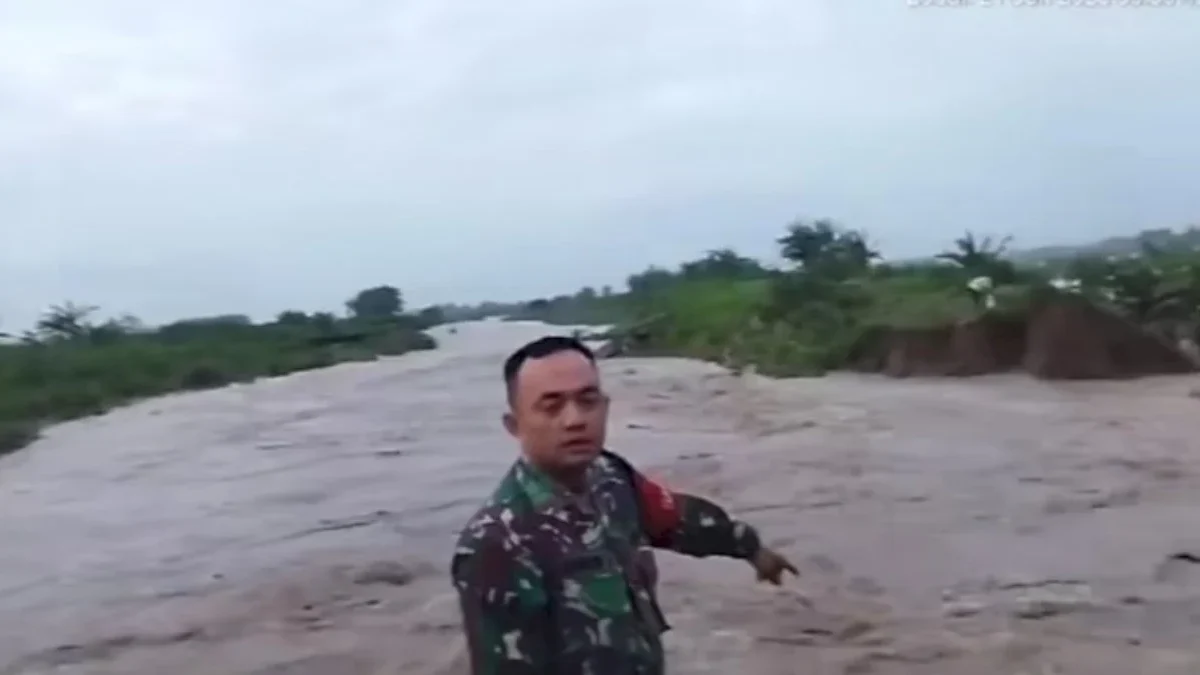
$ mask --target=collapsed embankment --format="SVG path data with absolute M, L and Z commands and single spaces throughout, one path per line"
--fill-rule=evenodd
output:
M 866 332 L 853 350 L 849 368 L 864 372 L 877 372 L 895 377 L 918 376 L 971 376 L 1022 370 L 1042 379 L 1118 379 L 1151 375 L 1183 374 L 1196 371 L 1196 364 L 1179 349 L 1154 333 L 1077 297 L 1058 295 L 1035 303 L 1024 314 L 986 314 L 947 325 L 918 329 L 879 328 Z
M 870 326 L 857 332 L 841 360 L 831 369 L 883 374 L 892 377 L 963 377 L 1023 371 L 1042 379 L 1122 379 L 1151 375 L 1195 373 L 1200 363 L 1168 340 L 1079 296 L 1056 293 L 1032 300 L 1019 311 L 993 311 L 947 323 L 922 327 Z M 663 356 L 677 351 L 664 347 L 669 320 L 661 315 L 614 333 L 601 356 Z M 757 365 L 755 354 L 741 355 L 739 360 Z M 685 349 L 678 351 L 680 356 L 705 356 Z M 786 331 L 774 341 L 789 339 Z

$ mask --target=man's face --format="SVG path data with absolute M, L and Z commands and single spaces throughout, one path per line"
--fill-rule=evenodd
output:
M 514 385 L 510 412 L 505 415 L 504 422 L 509 432 L 520 441 L 523 451 L 536 465 L 552 471 L 569 471 L 587 466 L 602 451 L 605 441 L 608 407 L 608 398 L 601 390 L 598 369 L 583 354 L 573 351 L 562 351 L 543 358 L 526 360 L 519 372 Z

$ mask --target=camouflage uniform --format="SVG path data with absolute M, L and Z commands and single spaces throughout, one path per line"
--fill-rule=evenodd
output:
M 473 673 L 481 675 L 662 675 L 664 668 L 661 635 L 668 628 L 654 595 L 657 575 L 650 547 L 665 548 L 696 557 L 715 555 L 749 559 L 761 548 L 756 530 L 729 517 L 720 507 L 694 496 L 668 492 L 632 469 L 621 457 L 606 451 L 588 468 L 585 494 L 570 494 L 522 459 L 515 463 L 485 506 L 470 520 L 460 537 L 452 564 L 452 574 L 461 602 Z

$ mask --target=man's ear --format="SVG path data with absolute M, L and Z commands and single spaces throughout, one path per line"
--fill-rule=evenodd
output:
M 505 428 L 511 436 L 516 437 L 518 432 L 518 423 L 516 417 L 511 410 L 502 414 L 502 421 Z

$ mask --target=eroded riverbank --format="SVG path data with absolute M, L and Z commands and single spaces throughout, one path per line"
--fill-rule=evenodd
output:
M 613 447 L 683 488 L 703 491 L 735 509 L 800 562 L 804 578 L 781 592 L 755 586 L 744 563 L 663 556 L 663 599 L 675 629 L 669 636 L 673 673 L 809 673 L 1149 675 L 1200 671 L 1200 563 L 1196 517 L 1200 506 L 1200 401 L 1186 396 L 1196 377 L 1055 386 L 1016 376 L 956 381 L 902 381 L 846 376 L 791 381 L 737 379 L 708 364 L 669 359 L 611 360 L 602 366 L 614 396 Z M 499 427 L 499 363 L 507 350 L 546 329 L 520 324 L 466 325 L 439 350 L 371 364 L 352 364 L 229 389 L 165 398 L 55 428 L 30 449 L 0 461 L 0 674 L 64 672 L 133 675 L 463 673 L 457 612 L 444 570 L 455 530 L 490 489 L 516 452 Z

